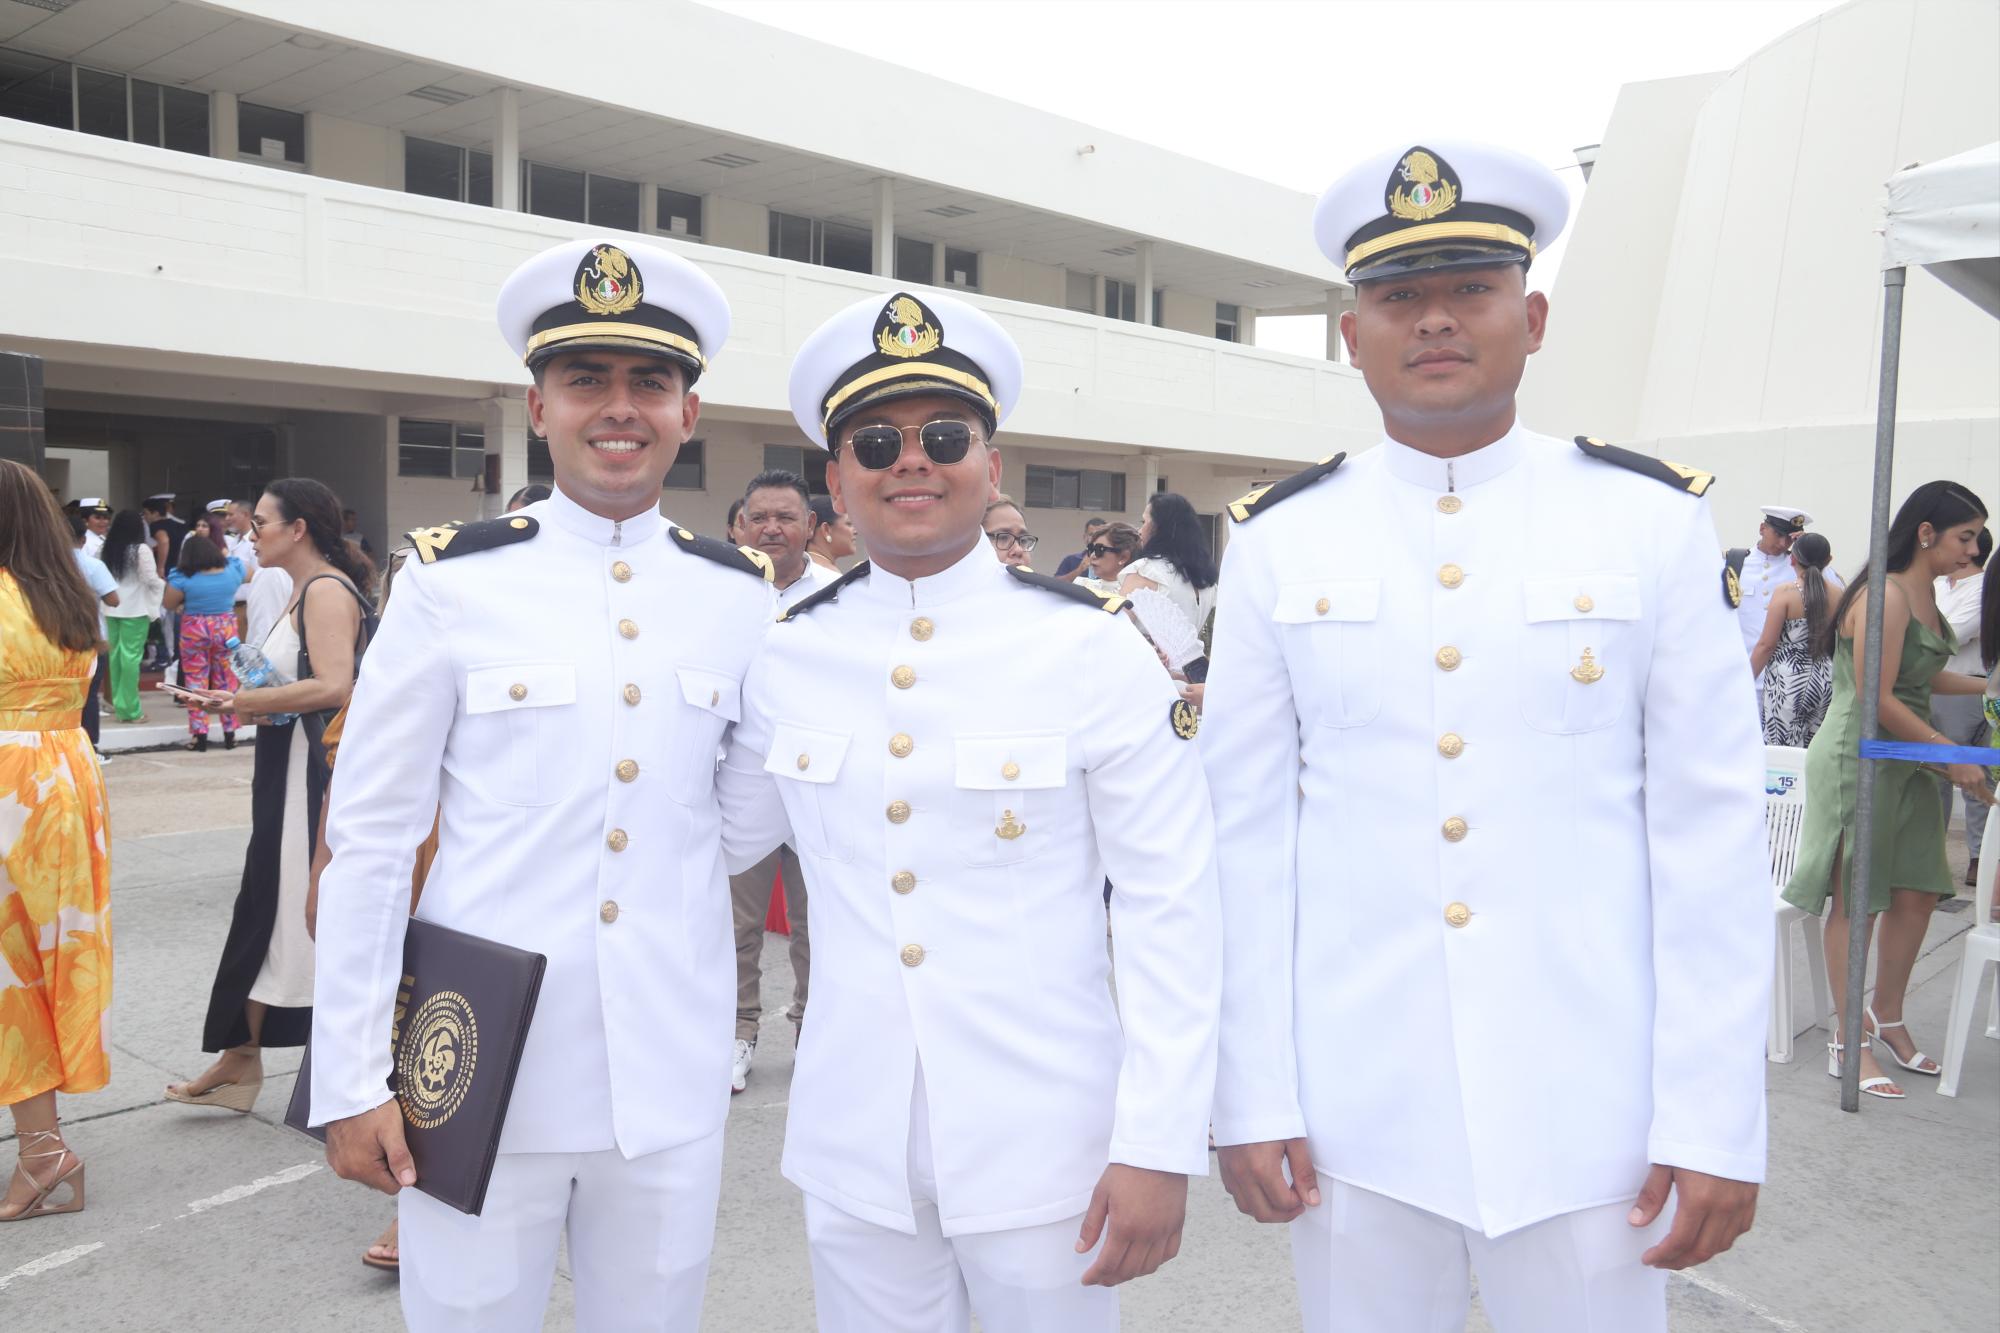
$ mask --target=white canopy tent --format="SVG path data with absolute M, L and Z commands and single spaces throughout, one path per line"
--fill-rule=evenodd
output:
M 1888 182 L 1883 259 L 1883 330 L 1868 585 L 1879 590 L 1885 581 L 1904 284 L 1908 267 L 1920 266 L 1991 314 L 2000 317 L 2000 142 L 1898 172 Z M 1861 756 L 1849 903 L 1869 902 L 1874 830 L 1875 766 L 1888 760 L 1871 757 L 1869 750 L 1878 739 L 1884 599 L 1870 596 L 1867 602 Z M 1841 1041 L 1848 1052 L 1860 1051 L 1861 1011 L 1871 917 L 1863 910 L 1849 913 L 1850 938 Z M 1859 1110 L 1860 1061 L 1857 1057 L 1842 1063 L 1841 1107 L 1848 1112 Z

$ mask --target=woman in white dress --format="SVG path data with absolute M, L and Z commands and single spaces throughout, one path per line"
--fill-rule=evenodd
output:
M 1138 589 L 1157 589 L 1171 599 L 1205 641 L 1208 619 L 1214 607 L 1217 573 L 1215 561 L 1192 505 L 1182 495 L 1164 491 L 1149 498 L 1139 531 L 1140 556 L 1123 569 L 1118 591 L 1129 595 Z M 1206 672 L 1189 671 L 1187 678 L 1193 682 Z
M 252 527 L 260 568 L 284 570 L 296 591 L 261 647 L 281 683 L 210 696 L 206 707 L 257 716 L 251 840 L 227 940 L 214 983 L 203 1034 L 203 1050 L 222 1053 L 200 1076 L 166 1088 L 168 1100 L 248 1112 L 262 1084 L 261 1048 L 304 1045 L 311 1028 L 313 954 L 304 911 L 327 766 L 318 738 L 327 718 L 350 698 L 359 653 L 371 571 L 364 557 L 340 536 L 340 504 L 330 489 L 311 479 L 291 478 L 272 483 L 256 506 Z M 289 714 L 298 718 L 278 725 L 263 719 Z

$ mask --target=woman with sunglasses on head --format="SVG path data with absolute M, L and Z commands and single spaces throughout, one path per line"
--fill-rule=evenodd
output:
M 342 539 L 339 503 L 329 488 L 309 478 L 273 481 L 255 507 L 253 529 L 260 568 L 285 572 L 296 591 L 260 647 L 280 683 L 199 695 L 205 708 L 258 721 L 252 789 L 252 831 L 229 933 L 215 978 L 204 1028 L 203 1049 L 220 1056 L 196 1078 L 166 1087 L 167 1099 L 185 1104 L 250 1112 L 263 1083 L 261 1049 L 266 1046 L 302 1046 L 310 1032 L 313 996 L 313 945 L 305 925 L 310 862 L 328 771 L 322 739 L 325 720 L 349 699 L 361 650 L 370 567 L 358 548 Z M 282 714 L 295 718 L 279 724 L 267 720 Z
M 1030 555 L 1039 540 L 1026 529 L 1025 517 L 1010 497 L 1001 494 L 986 507 L 982 527 L 1001 563 L 1012 566 L 1029 566 Z

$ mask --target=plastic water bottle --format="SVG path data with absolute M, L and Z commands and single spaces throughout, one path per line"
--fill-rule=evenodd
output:
M 244 644 L 232 635 L 226 642 L 231 667 L 239 682 L 239 688 L 273 687 L 283 684 L 266 656 L 255 646 Z M 267 716 L 269 723 L 276 726 L 289 723 L 296 719 L 297 714 L 275 714 Z

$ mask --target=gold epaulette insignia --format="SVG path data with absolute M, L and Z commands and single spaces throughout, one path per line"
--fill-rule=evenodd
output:
M 538 532 L 539 524 L 535 518 L 518 514 L 468 523 L 456 521 L 437 526 L 410 530 L 405 536 L 422 564 L 430 564 L 442 559 L 477 553 L 531 539 Z
M 1580 436 L 1575 438 L 1576 445 L 1585 455 L 1612 463 L 1669 485 L 1697 497 L 1703 496 L 1716 480 L 1713 474 L 1609 444 L 1594 437 Z
M 1345 460 L 1347 454 L 1341 453 L 1322 459 L 1311 467 L 1277 481 L 1260 485 L 1230 504 L 1227 509 L 1233 522 L 1242 523 L 1336 471 Z

